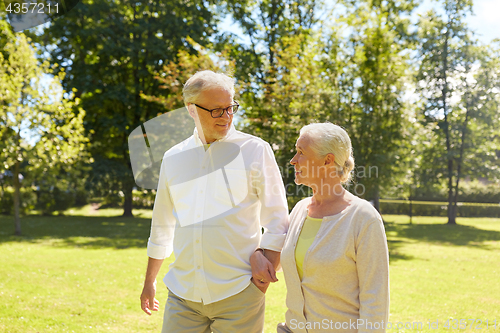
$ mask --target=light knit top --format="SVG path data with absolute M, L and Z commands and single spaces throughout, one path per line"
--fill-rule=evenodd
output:
M 303 277 L 303 265 L 305 257 L 317 234 L 322 222 L 322 218 L 314 218 L 307 216 L 305 220 L 299 237 L 297 243 L 295 250 L 295 256 L 297 271 L 301 280 Z
M 290 216 L 290 226 L 281 255 L 281 259 L 287 290 L 286 304 L 288 309 L 286 313 L 286 324 L 294 333 L 319 332 L 386 332 L 383 328 L 387 324 L 389 307 L 389 263 L 387 243 L 382 219 L 376 210 L 366 201 L 358 198 L 354 199 L 348 207 L 338 214 L 324 217 L 320 228 L 305 258 L 302 282 L 298 274 L 295 259 L 295 249 L 305 218 L 308 213 L 307 207 L 312 198 L 306 198 L 295 205 Z

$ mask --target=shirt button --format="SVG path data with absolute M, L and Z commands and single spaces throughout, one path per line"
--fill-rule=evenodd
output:
M 199 243 L 199 240 L 197 238 L 196 243 Z
M 198 218 L 201 216 L 198 214 L 197 217 Z
M 197 269 L 200 269 L 201 268 L 199 264 L 197 267 Z

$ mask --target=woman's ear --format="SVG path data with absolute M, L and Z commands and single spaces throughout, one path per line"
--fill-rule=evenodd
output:
M 335 156 L 331 153 L 330 153 L 326 155 L 324 162 L 325 165 L 333 165 L 335 161 Z

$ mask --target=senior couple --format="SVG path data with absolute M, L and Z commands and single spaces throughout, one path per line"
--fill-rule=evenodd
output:
M 141 300 L 142 310 L 148 314 L 159 310 L 159 302 L 155 299 L 157 275 L 164 259 L 174 253 L 175 259 L 164 278 L 168 291 L 162 332 L 185 333 L 261 333 L 264 326 L 265 293 L 270 283 L 277 281 L 276 270 L 282 265 L 287 289 L 286 302 L 286 323 L 278 323 L 277 332 L 384 332 L 388 317 L 389 293 L 389 271 L 387 243 L 381 217 L 370 204 L 345 190 L 341 185 L 348 181 L 354 166 L 350 137 L 341 127 L 328 123 L 307 125 L 301 129 L 296 145 L 296 154 L 290 162 L 295 168 L 295 182 L 312 188 L 313 196 L 297 203 L 289 217 L 284 186 L 272 151 L 268 143 L 256 137 L 235 130 L 232 120 L 239 107 L 234 100 L 234 80 L 223 74 L 204 70 L 195 74 L 184 85 L 183 93 L 185 105 L 196 126 L 193 135 L 164 154 L 153 212 L 151 232 L 148 244 L 148 264 Z

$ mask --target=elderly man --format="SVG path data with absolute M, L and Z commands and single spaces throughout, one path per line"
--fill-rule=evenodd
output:
M 164 279 L 169 292 L 166 304 L 162 332 L 197 333 L 262 332 L 264 323 L 264 295 L 269 283 L 277 281 L 274 270 L 279 263 L 279 256 L 288 227 L 288 214 L 284 186 L 272 151 L 268 143 L 256 137 L 235 130 L 232 120 L 239 106 L 234 100 L 234 81 L 226 75 L 209 71 L 196 72 L 186 83 L 183 90 L 185 105 L 196 126 L 193 135 L 165 153 L 162 163 L 153 213 L 151 232 L 148 244 L 148 265 L 141 300 L 141 308 L 148 314 L 159 309 L 159 302 L 155 299 L 157 275 L 164 259 L 174 253 L 175 259 Z M 255 251 L 263 251 L 267 259 L 255 264 L 258 270 L 257 280 L 252 278 L 250 258 Z

